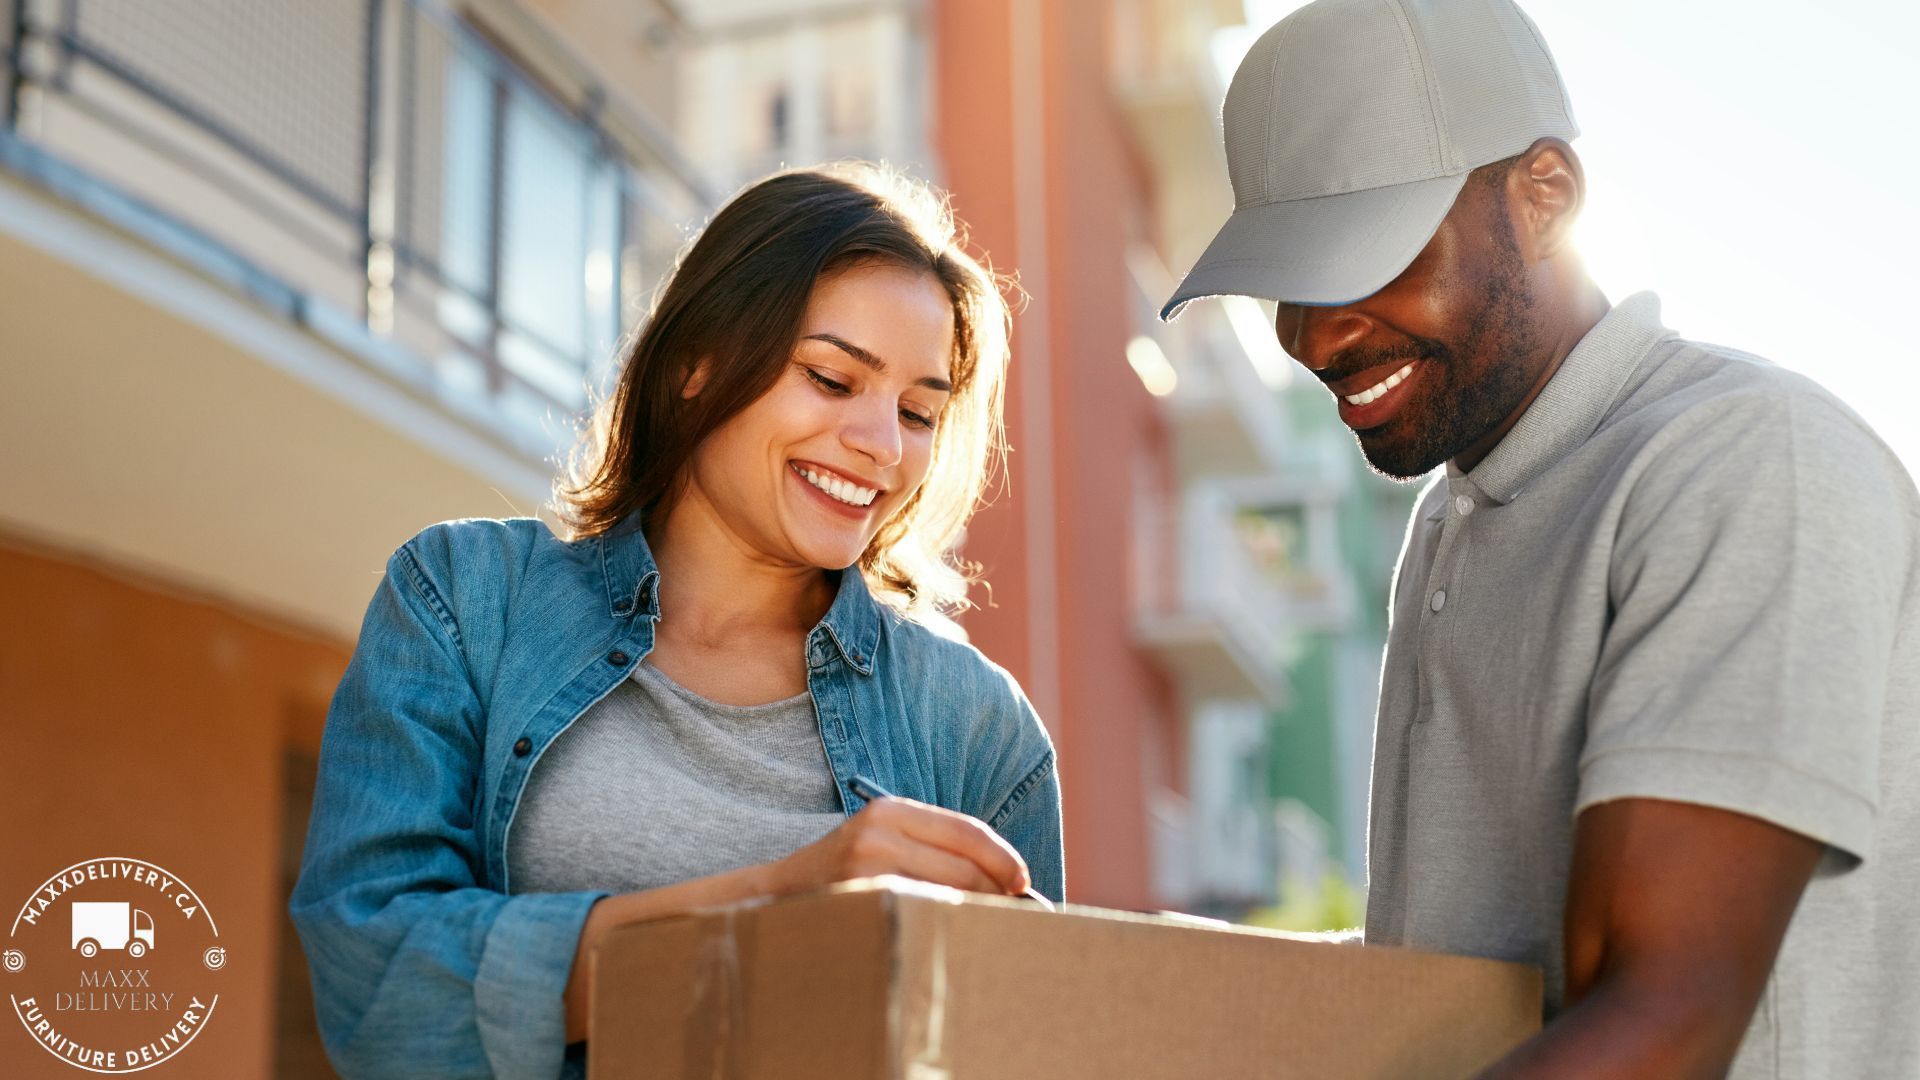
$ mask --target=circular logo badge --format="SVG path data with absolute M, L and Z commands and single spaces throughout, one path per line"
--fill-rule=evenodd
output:
M 0 981 L 29 1037 L 46 1052 L 75 1067 L 97 1073 L 134 1073 L 168 1060 L 191 1044 L 214 1013 L 227 956 L 210 911 L 186 884 L 161 867 L 135 858 L 100 858 L 76 864 L 52 876 L 31 895 L 14 920 L 7 939 Z

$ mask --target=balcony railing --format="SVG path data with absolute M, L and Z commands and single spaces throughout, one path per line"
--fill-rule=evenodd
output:
M 131 3 L 120 0 L 0 0 L 4 88 L 0 163 L 326 334 L 358 333 L 407 378 L 482 408 L 525 446 L 557 417 L 572 417 L 604 376 L 616 343 L 715 196 L 646 116 L 615 105 L 588 68 L 553 61 L 571 55 L 551 39 L 530 43 L 543 61 L 537 74 L 517 58 L 536 24 L 516 19 L 509 34 L 439 0 L 326 0 L 297 4 L 233 4 L 207 0 Z
M 1291 623 L 1287 591 L 1265 574 L 1238 519 L 1238 506 L 1216 485 L 1193 485 L 1168 502 L 1148 492 L 1136 493 L 1134 555 L 1136 621 L 1141 640 L 1159 653 L 1192 696 L 1263 700 L 1276 705 L 1284 694 L 1286 653 L 1298 628 Z

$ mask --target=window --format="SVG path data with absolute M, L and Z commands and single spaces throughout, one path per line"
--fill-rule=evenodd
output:
M 595 130 L 560 108 L 537 86 L 506 69 L 499 59 L 472 49 L 460 49 L 448 69 L 442 235 L 442 270 L 446 289 L 439 304 L 443 325 L 471 348 L 491 351 L 508 374 L 567 409 L 584 406 L 588 381 L 608 359 L 620 332 L 622 249 L 626 187 L 625 166 L 601 152 Z

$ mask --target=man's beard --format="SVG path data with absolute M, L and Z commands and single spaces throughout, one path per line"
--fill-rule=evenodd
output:
M 1483 298 L 1464 335 L 1454 343 L 1414 335 L 1406 345 L 1350 359 L 1351 371 L 1418 359 L 1426 366 L 1418 385 L 1410 389 L 1425 400 L 1407 403 L 1396 419 L 1400 424 L 1419 423 L 1410 438 L 1368 446 L 1368 438 L 1356 432 L 1361 451 L 1374 471 L 1399 482 L 1417 479 L 1474 444 L 1519 409 L 1533 385 L 1531 363 L 1539 339 L 1531 317 L 1534 303 L 1511 223 L 1502 206 L 1502 220 L 1497 222 L 1495 256 L 1476 287 Z M 1478 357 L 1488 366 L 1475 378 L 1467 365 Z M 1471 379 L 1465 386 L 1455 381 Z

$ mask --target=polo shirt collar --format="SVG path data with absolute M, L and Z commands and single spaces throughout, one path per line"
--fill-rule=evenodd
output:
M 635 512 L 597 539 L 610 615 L 623 620 L 637 611 L 652 619 L 660 618 L 659 587 L 660 572 L 639 524 L 640 515 Z M 840 571 L 836 597 L 814 632 L 823 629 L 845 661 L 863 675 L 870 675 L 882 623 L 881 603 L 873 598 L 857 566 Z
M 1467 488 L 1500 505 L 1512 500 L 1556 462 L 1587 441 L 1610 410 L 1634 369 L 1659 341 L 1675 335 L 1661 324 L 1659 298 L 1649 291 L 1631 295 L 1612 307 L 1572 349 L 1553 376 L 1509 432 L 1475 468 L 1464 474 L 1449 460 L 1446 467 L 1450 489 Z

